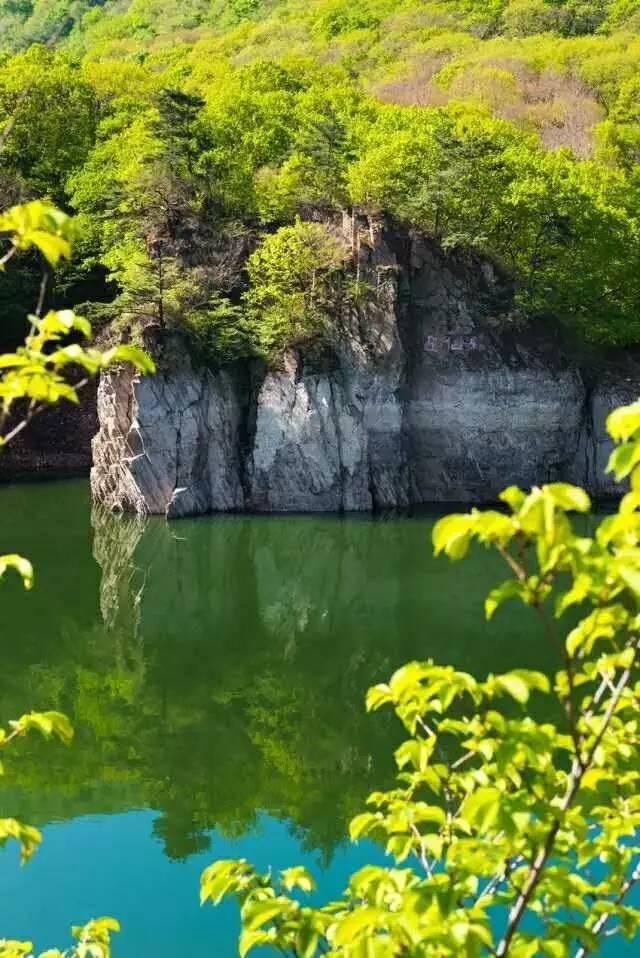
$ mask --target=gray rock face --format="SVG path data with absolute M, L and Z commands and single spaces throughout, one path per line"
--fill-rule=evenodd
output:
M 356 231 L 349 217 L 338 228 L 349 241 L 356 234 L 361 277 L 372 291 L 365 305 L 336 318 L 330 358 L 318 369 L 302 351 L 289 352 L 279 367 L 266 373 L 250 363 L 214 372 L 194 369 L 185 354 L 166 372 L 141 380 L 127 372 L 110 373 L 102 378 L 98 395 L 100 430 L 94 442 L 93 499 L 115 510 L 183 516 L 214 511 L 307 512 L 362 511 L 440 501 L 491 501 L 508 484 L 526 486 L 559 479 L 584 484 L 597 496 L 615 495 L 615 487 L 603 474 L 610 448 L 603 425 L 609 411 L 640 393 L 640 368 L 628 359 L 595 378 L 562 353 L 546 332 L 519 328 L 510 313 L 510 294 L 489 263 L 444 253 L 435 244 L 387 230 L 381 224 L 361 223 Z
M 253 508 L 263 511 L 340 511 L 346 508 L 367 508 L 368 488 L 355 489 L 353 481 L 363 459 L 362 439 L 359 425 L 351 414 L 342 387 L 327 376 L 316 376 L 297 379 L 297 362 L 290 356 L 286 371 L 267 375 L 258 397 L 256 430 L 251 459 L 250 501 Z M 349 437 L 347 447 L 343 442 L 345 435 Z
M 212 508 L 227 511 L 243 508 L 244 500 L 240 478 L 240 445 L 241 402 L 240 391 L 230 373 L 224 371 L 215 376 L 207 371 L 195 372 L 186 356 L 180 368 L 141 380 L 127 372 L 108 373 L 102 377 L 98 392 L 100 430 L 93 443 L 94 463 L 91 476 L 93 498 L 113 509 L 141 514 L 154 513 L 176 517 L 207 512 Z

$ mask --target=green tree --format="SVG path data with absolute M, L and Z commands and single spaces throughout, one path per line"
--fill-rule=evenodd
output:
M 82 283 L 69 284 L 69 299 L 113 300 L 119 291 L 144 310 L 157 265 L 148 257 L 142 269 L 128 270 L 132 254 L 139 267 L 149 241 L 164 243 L 163 258 L 176 260 L 179 279 L 199 292 L 182 312 L 189 328 L 205 328 L 220 296 L 236 308 L 246 286 L 242 267 L 257 238 L 316 210 L 360 207 L 394 215 L 457 246 L 473 245 L 501 261 L 514 277 L 520 307 L 530 315 L 571 321 L 582 339 L 621 344 L 638 342 L 637 299 L 637 124 L 634 114 L 639 55 L 636 0 L 524 0 L 520 2 L 461 0 L 426 5 L 415 0 L 314 0 L 310 4 L 261 2 L 168 4 L 168 0 L 139 0 L 99 5 L 60 2 L 12 3 L 0 7 L 26 45 L 36 17 L 75 23 L 55 41 L 65 54 L 36 45 L 2 61 L 0 111 L 12 130 L 0 179 L 5 206 L 44 192 L 79 212 L 84 236 L 78 247 Z M 220 284 L 206 265 L 219 236 L 235 237 L 241 228 L 249 236 L 242 263 L 231 248 L 233 264 Z M 102 314 L 115 319 L 122 304 L 116 301 Z
M 294 225 L 283 227 L 267 238 L 249 259 L 247 267 L 251 286 L 245 297 L 245 303 L 249 316 L 256 325 L 258 341 L 265 353 L 275 352 L 290 344 L 299 344 L 314 339 L 327 327 L 336 306 L 336 275 L 344 263 L 345 247 L 333 233 L 323 224 L 297 220 Z
M 507 122 L 496 120 L 477 108 L 459 104 L 437 112 L 398 107 L 385 109 L 365 137 L 365 149 L 347 172 L 352 200 L 366 211 L 389 211 L 439 237 L 445 245 L 477 248 L 500 261 L 515 280 L 518 305 L 530 316 L 545 315 L 571 322 L 582 338 L 621 343 L 633 341 L 637 335 L 638 270 L 634 264 L 640 262 L 640 224 L 637 214 L 637 185 L 622 172 L 589 162 L 576 162 L 567 151 L 544 152 L 533 137 L 525 139 Z
M 640 77 L 634 77 L 622 83 L 617 100 L 610 112 L 608 119 L 599 126 L 597 132 L 600 154 L 603 159 L 616 163 L 632 173 L 640 163 Z
M 588 514 L 591 504 L 584 490 L 559 482 L 525 492 L 513 486 L 501 495 L 506 511 L 479 511 L 445 517 L 435 526 L 433 537 L 435 551 L 459 562 L 475 542 L 499 552 L 510 575 L 486 597 L 485 612 L 491 619 L 505 601 L 521 601 L 539 617 L 548 640 L 565 660 L 553 683 L 541 673 L 524 670 L 489 676 L 485 681 L 431 661 L 410 663 L 367 694 L 369 711 L 391 704 L 409 736 L 394 754 L 398 769 L 396 788 L 371 794 L 368 809 L 351 821 L 351 839 L 367 836 L 382 844 L 394 866 L 364 868 L 352 876 L 343 898 L 318 908 L 299 900 L 315 886 L 304 868 L 289 868 L 277 876 L 258 874 L 247 861 L 218 861 L 202 874 L 202 900 L 219 901 L 232 894 L 242 907 L 241 955 L 262 944 L 309 958 L 314 955 L 517 956 L 585 956 L 598 950 L 604 935 L 619 933 L 634 939 L 640 926 L 640 911 L 626 900 L 640 877 L 639 737 L 637 711 L 640 675 L 640 401 L 611 413 L 607 426 L 617 444 L 608 466 L 619 481 L 631 479 L 617 512 L 602 520 L 591 537 L 573 526 L 570 513 Z
M 42 46 L 34 46 L 25 52 L 4 60 L 0 72 L 0 131 L 4 131 L 0 154 L 0 168 L 7 174 L 17 179 L 22 189 L 24 198 L 46 195 L 60 203 L 64 198 L 64 188 L 67 177 L 84 163 L 94 138 L 95 113 L 93 92 L 69 59 Z

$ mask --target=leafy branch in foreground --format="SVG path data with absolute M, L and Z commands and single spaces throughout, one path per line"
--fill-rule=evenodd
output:
M 90 339 L 91 327 L 88 321 L 70 310 L 50 311 L 42 317 L 39 308 L 36 314 L 30 316 L 30 330 L 23 345 L 14 353 L 0 355 L 0 444 L 5 444 L 19 434 L 42 409 L 63 399 L 77 403 L 79 392 L 91 378 L 109 365 L 130 361 L 142 373 L 153 373 L 153 363 L 141 349 L 130 345 L 120 345 L 105 351 L 68 341 L 70 337 Z M 0 238 L 4 238 L 7 249 L 0 258 L 0 269 L 4 267 L 17 253 L 36 248 L 51 269 L 62 259 L 70 256 L 73 227 L 71 218 L 44 202 L 34 201 L 23 206 L 15 207 L 0 216 Z M 70 368 L 83 370 L 83 378 L 72 380 L 67 375 Z M 18 417 L 11 417 L 18 402 L 23 404 Z M 49 273 L 45 272 L 42 279 L 44 285 Z
M 110 944 L 111 933 L 120 931 L 119 923 L 114 919 L 110 918 L 101 918 L 90 921 L 86 926 L 77 926 L 72 929 L 72 933 L 77 943 L 69 950 L 49 950 L 41 954 L 38 958 L 110 958 L 111 953 Z M 33 943 L 5 940 L 0 942 L 0 958 L 33 958 L 32 951 Z
M 130 362 L 142 373 L 153 372 L 153 363 L 143 351 L 131 346 L 119 346 L 104 352 L 69 340 L 70 336 L 88 339 L 92 333 L 89 323 L 69 310 L 48 312 L 41 317 L 42 296 L 36 314 L 30 316 L 30 329 L 23 345 L 14 353 L 0 355 L 0 446 L 14 439 L 41 410 L 64 399 L 77 403 L 79 390 L 99 371 L 115 363 Z M 20 252 L 36 249 L 50 269 L 70 254 L 73 229 L 70 218 L 47 203 L 36 201 L 16 207 L 0 215 L 0 239 L 6 247 L 0 257 L 0 271 Z M 72 929 L 76 944 L 67 951 L 47 951 L 40 958 L 110 958 L 110 933 L 119 930 L 118 922 L 110 918 L 100 918 Z M 0 728 L 0 750 L 35 729 L 46 738 L 56 737 L 66 744 L 72 742 L 73 730 L 66 716 L 56 711 L 30 712 L 10 723 L 8 731 Z M 23 864 L 31 857 L 42 839 L 38 830 L 13 818 L 0 818 L 0 847 L 11 839 L 19 843 Z M 10 568 L 21 577 L 26 589 L 33 586 L 33 568 L 28 560 L 16 554 L 0 555 L 0 580 Z M 33 943 L 2 939 L 0 943 L 0 958 L 32 958 Z M 68 378 L 69 368 L 82 369 L 83 378 L 72 380 Z M 42 290 L 49 274 L 45 269 Z
M 300 894 L 313 889 L 312 879 L 303 869 L 290 869 L 277 877 L 257 873 L 246 861 L 217 861 L 202 876 L 201 900 L 217 903 L 231 894 L 239 901 L 242 921 L 240 955 L 265 944 L 297 956 L 469 956 L 579 958 L 598 951 L 603 938 L 619 933 L 633 939 L 640 925 L 640 911 L 629 902 L 629 893 L 640 880 L 640 756 L 638 726 L 640 685 L 640 402 L 611 413 L 607 427 L 617 446 L 608 465 L 618 480 L 632 480 L 617 512 L 602 521 L 591 537 L 574 528 L 569 513 L 589 513 L 592 503 L 582 489 L 558 482 L 525 492 L 511 487 L 501 497 L 507 508 L 448 516 L 436 524 L 433 537 L 436 552 L 461 561 L 475 542 L 499 552 L 511 575 L 487 597 L 485 611 L 489 620 L 506 600 L 515 599 L 534 609 L 561 665 L 552 684 L 545 674 L 522 669 L 480 680 L 450 667 L 414 662 L 398 670 L 388 683 L 371 688 L 366 699 L 369 711 L 391 704 L 409 736 L 395 753 L 398 771 L 395 789 L 370 795 L 367 810 L 350 822 L 351 839 L 368 838 L 381 844 L 394 863 L 386 867 L 367 866 L 353 875 L 342 898 L 319 908 L 303 903 Z

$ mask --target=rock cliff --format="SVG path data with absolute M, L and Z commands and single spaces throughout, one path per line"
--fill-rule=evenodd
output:
M 274 370 L 253 361 L 216 370 L 196 369 L 181 344 L 171 343 L 172 361 L 154 377 L 141 380 L 125 370 L 104 375 L 98 391 L 99 431 L 93 443 L 92 489 L 95 500 L 115 510 L 183 516 L 215 511 L 306 512 L 364 511 L 442 501 L 491 501 L 506 484 L 530 485 L 559 479 L 583 483 L 598 497 L 614 492 L 603 472 L 609 450 L 603 424 L 609 410 L 640 392 L 640 366 L 627 356 L 597 375 L 566 353 L 548 330 L 525 328 L 511 312 L 510 289 L 489 262 L 441 250 L 433 241 L 367 222 L 353 224 L 347 216 L 337 227 L 353 243 L 361 277 L 370 291 L 362 305 L 336 317 L 329 347 L 321 358 L 293 349 Z

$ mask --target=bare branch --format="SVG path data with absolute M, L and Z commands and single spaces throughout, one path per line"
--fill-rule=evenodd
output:
M 415 854 L 429 878 L 433 878 L 433 871 L 428 859 L 424 852 L 421 842 L 422 842 L 422 836 L 419 830 L 415 824 L 411 824 L 411 830 L 414 835 L 420 844 L 420 850 L 414 850 Z
M 524 581 L 526 577 L 526 570 L 520 565 L 516 561 L 506 548 L 497 543 L 496 549 L 513 572 L 519 581 Z
M 0 267 L 4 267 L 16 254 L 18 250 L 17 246 L 12 245 L 5 255 L 0 258 Z
M 36 305 L 35 316 L 42 317 L 45 301 L 51 275 L 50 270 L 44 262 L 43 264 L 42 273 L 39 291 L 37 306 Z

